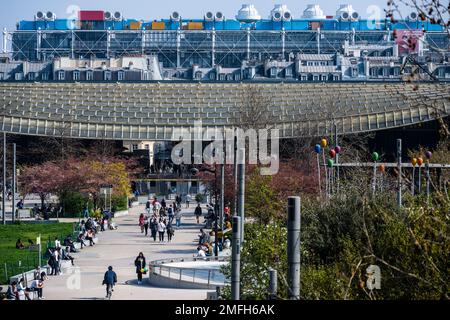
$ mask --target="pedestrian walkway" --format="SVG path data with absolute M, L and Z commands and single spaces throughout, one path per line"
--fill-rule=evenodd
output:
M 150 286 L 147 282 L 148 274 L 144 276 L 145 281 L 141 285 L 137 285 L 134 261 L 139 252 L 143 252 L 148 262 L 153 260 L 182 257 L 192 257 L 196 250 L 196 245 L 194 241 L 197 237 L 201 226 L 196 223 L 193 213 L 194 207 L 187 209 L 183 208 L 182 228 L 176 230 L 172 243 L 161 243 L 141 234 L 138 224 L 138 215 L 146 210 L 143 205 L 130 209 L 129 215 L 113 219 L 118 226 L 118 230 L 102 232 L 99 236 L 99 243 L 92 247 L 87 247 L 75 254 L 75 267 L 67 269 L 62 276 L 52 277 L 46 282 L 44 293 L 45 299 L 58 300 L 68 300 L 73 299 L 88 300 L 104 299 L 106 289 L 102 284 L 103 276 L 109 265 L 113 266 L 118 278 L 118 284 L 115 288 L 112 299 L 142 300 L 157 299 L 179 300 L 184 299 L 206 299 L 206 292 L 209 290 L 160 288 Z

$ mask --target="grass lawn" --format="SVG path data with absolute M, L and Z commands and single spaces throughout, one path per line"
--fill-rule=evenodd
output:
M 33 270 L 38 260 L 38 252 L 28 251 L 28 239 L 30 239 L 36 244 L 36 239 L 41 233 L 41 242 L 44 251 L 45 249 L 45 245 L 48 239 L 54 240 L 55 236 L 64 237 L 73 232 L 73 223 L 36 224 L 27 224 L 23 223 L 18 225 L 0 225 L 0 284 L 5 284 L 7 281 L 6 276 L 10 277 L 24 271 Z M 25 249 L 20 250 L 15 248 L 16 241 L 20 238 L 25 247 Z M 5 263 L 7 263 L 7 275 L 5 271 Z M 46 261 L 42 260 L 42 264 L 46 263 Z M 19 267 L 19 261 L 21 261 L 21 267 Z

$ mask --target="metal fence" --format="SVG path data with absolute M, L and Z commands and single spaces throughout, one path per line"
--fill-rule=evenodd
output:
M 225 262 L 229 261 L 229 257 L 208 257 L 204 258 L 183 258 L 159 260 L 150 262 L 150 274 L 158 275 L 164 277 L 179 281 L 189 282 L 208 285 L 213 287 L 218 286 L 223 286 L 226 281 L 225 277 L 221 271 L 209 268 L 184 267 L 167 265 L 167 263 L 188 262 L 202 261 L 203 262 Z
M 60 234 L 52 237 L 49 236 L 47 239 L 41 239 L 41 259 L 39 262 L 39 252 L 37 251 L 33 252 L 31 251 L 24 257 L 16 261 L 4 263 L 0 265 L 0 284 L 9 284 L 10 278 L 17 275 L 33 270 L 41 263 L 41 266 L 46 265 L 49 258 L 48 248 L 52 248 L 56 246 L 54 240 L 56 236 L 63 244 L 63 240 L 67 237 L 68 233 L 64 234 Z M 79 226 L 74 226 L 72 234 L 72 238 L 73 242 L 76 242 L 76 238 L 78 234 L 79 230 Z M 23 250 L 29 250 L 28 248 Z

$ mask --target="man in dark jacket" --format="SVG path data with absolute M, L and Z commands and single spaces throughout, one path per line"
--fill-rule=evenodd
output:
M 111 266 L 110 265 L 104 276 L 103 284 L 107 285 L 106 286 L 106 296 L 108 299 L 108 294 L 110 290 L 113 291 L 113 287 L 117 282 L 117 276 L 115 272 L 113 271 L 113 267 Z
M 197 224 L 199 223 L 199 219 L 202 214 L 202 210 L 200 204 L 200 202 L 195 209 L 194 213 L 196 217 Z

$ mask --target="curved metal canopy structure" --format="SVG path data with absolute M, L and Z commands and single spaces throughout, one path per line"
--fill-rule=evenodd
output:
M 212 83 L 188 83 L 172 82 L 150 83 L 13 83 L 2 82 L 0 86 L 0 131 L 15 134 L 95 139 L 134 140 L 171 140 L 174 128 L 193 126 L 195 120 L 202 120 L 203 129 L 239 127 L 242 116 L 246 111 L 249 93 L 258 92 L 265 102 L 259 106 L 266 114 L 267 124 L 280 130 L 280 138 L 327 135 L 331 130 L 331 124 L 336 123 L 340 134 L 366 132 L 416 124 L 449 115 L 450 111 L 450 83 L 424 83 L 418 84 L 393 82 L 371 83 Z

